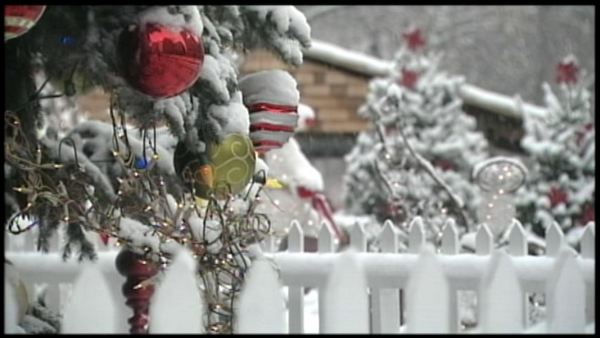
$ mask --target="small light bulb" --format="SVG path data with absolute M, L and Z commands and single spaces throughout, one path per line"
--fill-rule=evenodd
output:
M 494 206 L 493 203 L 489 203 L 488 206 L 490 208 L 492 208 Z

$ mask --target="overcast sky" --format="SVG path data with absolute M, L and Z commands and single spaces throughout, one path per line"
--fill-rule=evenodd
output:
M 403 33 L 410 24 L 418 27 L 428 33 L 428 47 L 445 52 L 441 67 L 451 72 L 464 75 L 469 82 L 511 96 L 518 93 L 527 100 L 541 105 L 542 101 L 541 81 L 553 82 L 556 64 L 569 53 L 573 53 L 588 72 L 593 75 L 595 64 L 595 15 L 593 6 L 360 6 L 346 5 L 342 6 L 298 6 L 305 14 L 311 26 L 313 38 L 336 44 L 349 49 L 359 51 L 386 59 L 391 59 L 398 48 Z

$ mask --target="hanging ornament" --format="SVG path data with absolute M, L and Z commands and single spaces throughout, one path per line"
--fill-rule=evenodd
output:
M 225 138 L 221 143 L 210 146 L 207 153 L 198 155 L 193 153 L 186 148 L 184 143 L 180 142 L 175 150 L 175 170 L 184 180 L 193 181 L 196 196 L 202 198 L 208 198 L 212 192 L 218 198 L 223 198 L 229 195 L 241 192 L 253 178 L 254 174 L 256 155 L 252 143 L 248 136 L 240 134 L 232 134 Z
M 578 76 L 579 68 L 575 60 L 571 59 L 567 59 L 557 64 L 557 70 L 556 81 L 557 83 L 574 84 L 578 82 Z
M 407 88 L 414 89 L 419 78 L 419 74 L 415 71 L 410 70 L 403 68 L 402 67 L 401 73 L 402 71 L 401 77 L 400 84 L 405 87 Z
M 110 235 L 106 233 L 100 233 L 100 235 L 99 235 L 102 242 L 105 246 L 108 245 L 109 239 L 110 239 Z
M 22 35 L 30 30 L 38 21 L 44 12 L 47 6 L 43 5 L 4 5 L 5 13 L 4 15 L 5 19 L 5 41 Z
M 548 197 L 550 201 L 550 205 L 552 209 L 553 208 L 558 205 L 561 204 L 566 204 L 568 200 L 568 196 L 566 192 L 560 188 L 556 187 L 551 187 Z
M 403 34 L 403 38 L 404 38 L 410 50 L 415 51 L 419 49 L 419 48 L 423 48 L 426 44 L 426 42 L 424 38 L 421 34 L 421 30 L 419 29 L 413 29 L 408 32 Z
M 140 169 L 144 170 L 149 168 L 152 161 L 144 157 L 136 157 L 135 161 L 134 162 L 134 166 L 136 169 Z
M 281 70 L 271 70 L 251 74 L 239 80 L 239 85 L 243 95 L 244 104 L 248 109 L 250 116 L 250 137 L 256 150 L 260 153 L 265 153 L 270 150 L 282 147 L 293 134 L 298 122 L 299 117 L 298 113 L 299 95 L 296 82 L 290 74 Z
M 200 76 L 204 59 L 204 50 L 201 37 L 187 30 L 181 30 L 163 25 L 150 23 L 143 25 L 133 25 L 121 33 L 117 49 L 122 71 L 124 76 L 131 86 L 143 93 L 156 98 L 165 98 L 174 96 L 183 92 L 193 85 Z

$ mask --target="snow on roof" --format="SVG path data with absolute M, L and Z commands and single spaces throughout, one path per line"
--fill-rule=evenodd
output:
M 382 76 L 386 76 L 393 67 L 393 62 L 379 59 L 359 52 L 348 50 L 333 44 L 318 40 L 312 39 L 311 47 L 304 51 L 304 56 L 308 59 L 315 60 L 340 67 L 372 77 Z M 546 109 L 532 104 L 521 102 L 520 98 L 512 98 L 508 96 L 480 88 L 471 84 L 463 84 L 459 90 L 459 94 L 465 103 L 511 117 L 521 119 L 523 111 L 534 115 L 545 115 Z
M 392 69 L 393 63 L 376 58 L 362 53 L 349 50 L 343 48 L 329 43 L 313 39 L 310 48 L 304 52 L 304 56 L 311 59 L 320 61 L 334 65 L 366 75 L 371 76 L 385 76 Z

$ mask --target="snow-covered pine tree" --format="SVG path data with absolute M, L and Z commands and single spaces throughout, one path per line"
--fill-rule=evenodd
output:
M 438 69 L 441 55 L 425 51 L 425 42 L 420 30 L 414 29 L 405 35 L 405 43 L 395 55 L 393 72 L 387 77 L 374 79 L 370 84 L 367 101 L 358 112 L 373 121 L 373 128 L 359 135 L 355 147 L 346 157 L 347 169 L 345 176 L 345 200 L 351 214 L 375 214 L 379 222 L 389 219 L 402 228 L 417 215 L 423 216 L 429 237 L 435 241 L 446 217 L 451 216 L 456 220 L 458 229 L 474 226 L 479 191 L 469 178 L 474 165 L 488 157 L 486 140 L 481 132 L 475 130 L 477 121 L 462 110 L 462 103 L 457 94 L 458 87 L 464 82 L 461 77 L 449 75 Z M 442 180 L 450 189 L 442 187 Z
M 520 143 L 532 161 L 527 184 L 518 193 L 516 202 L 518 217 L 524 225 L 538 235 L 543 237 L 545 230 L 555 220 L 566 233 L 573 231 L 567 238 L 577 239 L 586 223 L 595 220 L 594 204 L 595 196 L 595 116 L 592 110 L 590 88 L 592 81 L 583 70 L 580 71 L 576 57 L 570 54 L 558 63 L 556 80 L 558 87 L 558 96 L 548 83 L 543 84 L 547 114 L 543 116 L 524 114 L 524 124 L 525 134 Z
M 254 170 L 265 169 L 254 153 L 246 96 L 239 88 L 236 59 L 239 54 L 258 47 L 272 50 L 288 63 L 298 66 L 302 61 L 302 49 L 310 46 L 310 28 L 304 16 L 293 6 L 135 6 L 46 6 L 40 18 L 29 31 L 17 37 L 5 29 L 5 96 L 7 100 L 5 108 L 5 222 L 9 231 L 16 233 L 26 230 L 17 228 L 10 215 L 29 217 L 32 226 L 39 229 L 38 249 L 47 250 L 49 237 L 59 229 L 65 233 L 64 258 L 77 251 L 80 259 L 95 258 L 94 246 L 85 234 L 92 231 L 115 237 L 131 249 L 165 265 L 178 249 L 185 246 L 196 255 L 211 313 L 205 324 L 209 332 L 232 332 L 232 302 L 248 264 L 246 248 L 268 231 L 269 219 L 253 212 L 254 194 L 259 181 Z M 70 128 L 60 124 L 63 104 L 40 104 L 60 97 L 70 102 L 87 89 L 96 86 L 102 87 L 111 96 L 110 113 L 113 124 L 96 121 L 78 122 Z M 235 181 L 205 162 L 221 160 L 225 150 L 232 152 L 242 143 L 246 156 L 241 158 L 244 175 Z M 298 92 L 290 75 L 279 72 L 277 78 L 286 78 L 289 93 Z M 16 5 L 12 12 L 21 15 L 40 9 Z M 32 75 L 41 68 L 47 79 L 36 82 Z M 170 133 L 156 133 L 156 128 L 165 125 Z M 51 85 L 60 95 L 45 95 Z M 296 123 L 291 116 L 286 123 Z

